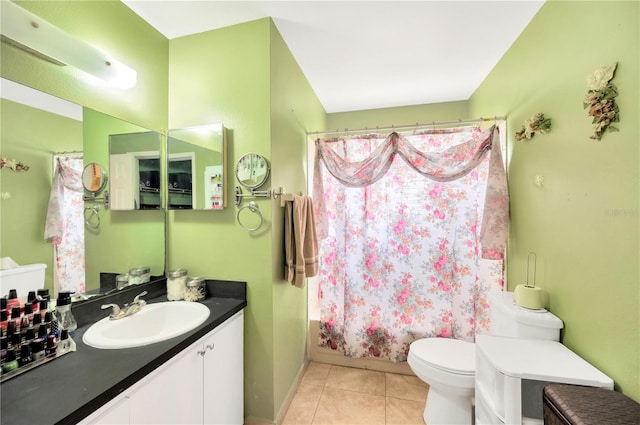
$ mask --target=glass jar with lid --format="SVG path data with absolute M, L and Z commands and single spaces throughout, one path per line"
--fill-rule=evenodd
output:
M 167 273 L 167 299 L 171 301 L 182 300 L 184 298 L 186 287 L 188 270 L 183 268 L 180 269 L 172 270 Z
M 116 276 L 116 289 L 122 289 L 129 285 L 129 275 L 127 274 L 121 274 Z
M 204 278 L 200 277 L 189 277 L 186 282 L 186 287 L 184 297 L 185 301 L 201 301 L 205 299 L 206 291 L 205 282 Z
M 128 273 L 129 277 L 128 281 L 129 285 L 133 285 L 150 282 L 150 267 L 146 266 L 131 268 Z

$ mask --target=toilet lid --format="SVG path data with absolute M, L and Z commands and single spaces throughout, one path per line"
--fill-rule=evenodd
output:
M 430 366 L 450 373 L 462 375 L 475 375 L 475 344 L 470 342 L 446 338 L 425 338 L 413 342 L 410 347 L 410 352 L 416 357 Z

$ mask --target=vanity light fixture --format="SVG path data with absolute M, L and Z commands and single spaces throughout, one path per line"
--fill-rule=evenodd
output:
M 69 65 L 100 79 L 115 87 L 126 89 L 135 87 L 137 79 L 137 72 L 96 48 L 74 37 L 36 15 L 9 1 L 2 1 L 1 28 L 2 41 L 10 44 L 55 64 L 62 66 Z

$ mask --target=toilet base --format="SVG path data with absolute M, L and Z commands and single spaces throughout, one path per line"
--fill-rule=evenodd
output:
M 424 421 L 428 425 L 471 425 L 473 420 L 472 399 L 472 395 L 456 395 L 449 393 L 443 393 L 432 387 L 429 390 L 423 416 Z

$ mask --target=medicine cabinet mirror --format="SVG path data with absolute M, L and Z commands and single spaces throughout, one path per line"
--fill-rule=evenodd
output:
M 110 134 L 109 139 L 110 200 L 110 210 L 156 210 L 162 208 L 160 187 L 160 157 L 161 135 L 153 131 L 119 134 Z
M 226 174 L 225 170 L 226 156 L 226 132 L 222 123 L 209 125 L 169 130 L 167 140 L 167 163 L 168 209 L 177 210 L 220 210 L 226 207 Z
M 105 188 L 107 184 L 108 179 L 106 171 L 100 164 L 94 163 L 90 163 L 84 167 L 82 175 L 82 183 L 85 191 L 89 193 L 97 195 L 102 192 Z
M 236 165 L 235 171 L 236 177 L 239 183 L 246 188 L 251 189 L 256 189 L 262 186 L 268 179 L 270 170 L 268 161 L 261 155 L 254 153 L 249 153 L 242 156 Z

